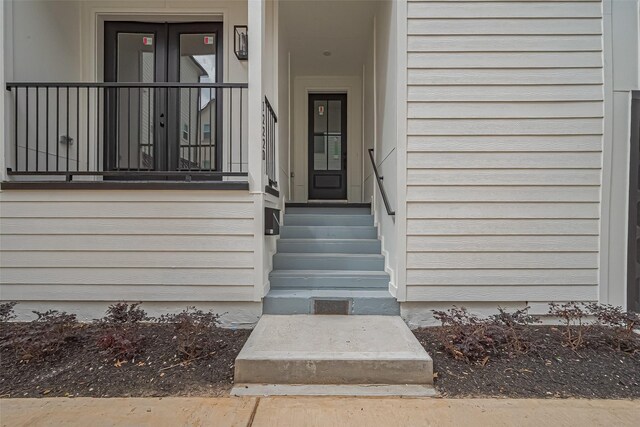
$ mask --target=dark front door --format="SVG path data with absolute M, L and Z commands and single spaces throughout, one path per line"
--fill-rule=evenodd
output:
M 222 82 L 222 25 L 218 23 L 163 23 L 105 22 L 105 82 L 123 83 L 122 87 L 106 90 L 105 127 L 105 169 L 121 171 L 141 170 L 146 171 L 220 170 L 222 159 L 221 151 L 222 129 L 217 124 L 222 122 L 221 89 L 191 87 L 126 87 L 127 83 L 172 83 L 191 84 Z
M 309 179 L 308 186 L 309 190 L 308 199 L 342 200 L 347 198 L 347 94 L 310 94 L 309 99 L 309 127 L 308 141 L 309 147 L 308 151 L 309 155 L 308 161 Z

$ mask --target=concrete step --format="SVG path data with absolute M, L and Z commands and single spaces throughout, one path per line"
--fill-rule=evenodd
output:
M 333 215 L 371 215 L 371 209 L 369 204 L 346 204 L 342 205 L 338 204 L 330 204 L 326 205 L 316 204 L 287 204 L 285 210 L 286 214 L 310 214 Z
M 377 229 L 372 226 L 293 226 L 283 225 L 280 230 L 280 234 L 281 238 L 312 238 L 325 239 L 329 238 L 344 239 L 377 239 Z
M 385 289 L 271 289 L 263 301 L 263 313 L 284 315 L 293 314 L 318 314 L 335 313 L 355 315 L 399 315 L 400 307 L 396 299 Z
M 275 316 L 263 315 L 236 359 L 234 380 L 238 389 L 243 384 L 329 384 L 336 385 L 351 384 L 368 385 L 433 384 L 433 365 L 432 360 L 399 316 Z
M 389 286 L 390 278 L 386 272 L 380 271 L 309 270 L 275 270 L 270 273 L 269 278 L 271 289 L 356 289 L 360 288 L 369 289 L 380 289 L 387 290 Z
M 373 271 L 384 271 L 384 257 L 379 254 L 357 254 L 295 253 L 276 253 L 273 257 L 273 270 L 350 270 Z
M 316 225 L 321 226 L 373 226 L 374 224 L 373 216 L 369 214 L 363 215 L 352 215 L 348 214 L 340 215 L 312 214 L 290 214 L 288 213 L 284 215 L 283 224 L 286 225 L 308 225 L 312 226 Z
M 381 242 L 376 239 L 284 239 L 282 238 L 277 240 L 277 251 L 280 253 L 338 253 L 381 254 Z

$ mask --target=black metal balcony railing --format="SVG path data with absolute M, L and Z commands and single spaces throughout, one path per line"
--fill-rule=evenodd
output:
M 8 175 L 63 176 L 70 181 L 74 176 L 91 175 L 114 179 L 132 179 L 219 180 L 225 177 L 247 177 L 247 84 L 209 83 L 9 83 L 6 88 L 13 93 L 13 160 Z
M 263 159 L 265 162 L 265 166 L 266 172 L 270 186 L 274 188 L 278 187 L 277 178 L 276 149 L 276 132 L 277 116 L 267 97 L 265 95 L 263 107 Z

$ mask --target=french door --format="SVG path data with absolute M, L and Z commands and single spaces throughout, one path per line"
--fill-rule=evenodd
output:
M 105 169 L 120 171 L 220 171 L 222 162 L 222 128 L 218 124 L 222 123 L 222 93 L 220 88 L 189 87 L 188 84 L 217 83 L 222 81 L 222 25 L 218 23 L 165 23 L 105 22 L 105 82 L 115 82 L 123 85 L 105 90 Z
M 308 134 L 308 173 L 308 199 L 343 200 L 347 199 L 347 94 L 310 94 L 308 107 L 309 111 Z

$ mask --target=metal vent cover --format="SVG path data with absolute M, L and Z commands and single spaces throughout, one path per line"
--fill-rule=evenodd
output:
M 350 307 L 352 301 L 349 299 L 314 299 L 313 302 L 313 314 L 322 315 L 346 315 L 350 314 Z

